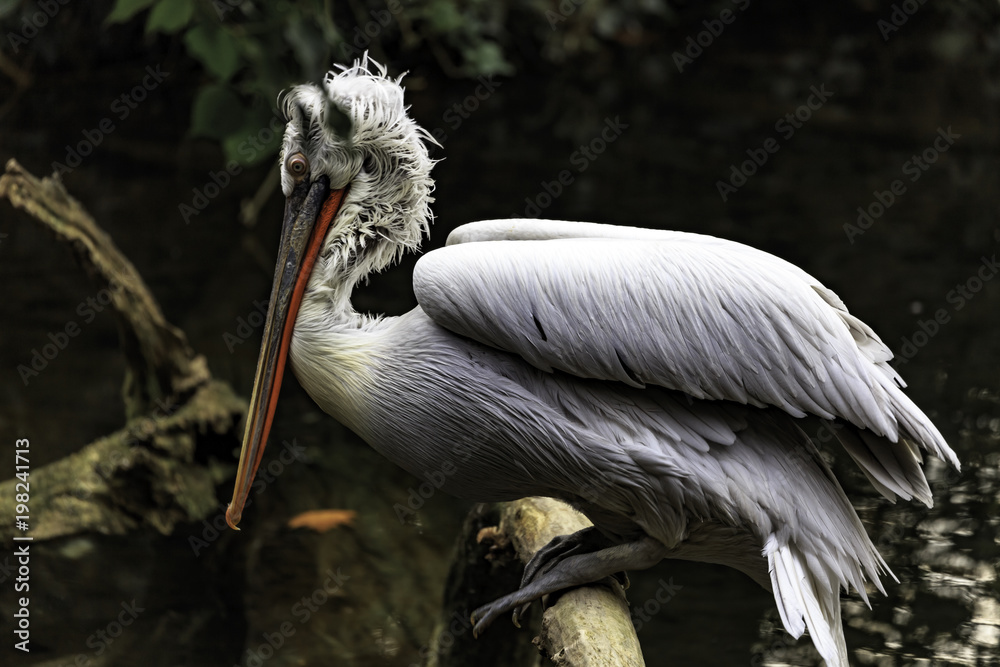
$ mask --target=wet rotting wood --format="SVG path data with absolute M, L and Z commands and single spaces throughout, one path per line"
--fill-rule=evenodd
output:
M 31 470 L 31 517 L 29 534 L 38 541 L 89 532 L 114 535 L 146 527 L 168 535 L 178 523 L 201 520 L 218 508 L 214 487 L 231 476 L 231 465 L 216 462 L 204 449 L 224 451 L 238 443 L 238 426 L 247 406 L 226 383 L 212 379 L 204 357 L 193 352 L 183 331 L 166 321 L 160 307 L 133 265 L 56 178 L 37 179 L 12 159 L 0 181 L 0 196 L 24 211 L 70 246 L 89 277 L 109 290 L 127 367 L 123 391 L 127 421 L 123 428 L 54 463 Z M 0 538 L 11 538 L 15 527 L 14 479 L 0 483 Z
M 212 378 L 205 359 L 192 350 L 183 331 L 166 321 L 159 305 L 148 289 L 135 267 L 118 249 L 109 235 L 100 228 L 79 202 L 69 195 L 58 178 L 47 177 L 40 179 L 30 174 L 12 158 L 6 165 L 6 172 L 0 179 L 0 198 L 23 210 L 72 248 L 78 260 L 91 279 L 110 290 L 112 310 L 116 317 L 127 369 L 123 390 L 127 419 L 147 414 L 162 401 L 189 393 Z

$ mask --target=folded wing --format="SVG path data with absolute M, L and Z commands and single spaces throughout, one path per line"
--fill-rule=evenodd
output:
M 453 232 L 448 247 L 429 253 L 418 262 L 413 285 L 421 307 L 440 325 L 485 344 L 517 354 L 538 368 L 643 387 L 649 384 L 680 390 L 697 399 L 728 400 L 758 406 L 775 405 L 797 418 L 810 413 L 828 419 L 841 418 L 896 443 L 902 436 L 957 466 L 956 457 L 928 418 L 901 392 L 902 380 L 886 362 L 893 356 L 868 326 L 849 314 L 838 297 L 805 272 L 783 260 L 747 246 L 702 235 L 554 221 L 503 220 L 469 224 Z

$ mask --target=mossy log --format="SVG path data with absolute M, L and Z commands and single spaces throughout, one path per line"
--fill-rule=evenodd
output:
M 115 535 L 148 526 L 163 534 L 170 534 L 176 524 L 203 519 L 218 508 L 214 487 L 231 476 L 232 465 L 199 461 L 196 455 L 200 441 L 223 437 L 236 444 L 235 432 L 247 405 L 224 383 L 213 380 L 198 388 L 185 403 L 169 414 L 155 414 L 133 420 L 124 428 L 85 446 L 81 451 L 44 466 L 32 469 L 30 475 L 30 534 L 35 540 L 57 538 L 88 532 Z M 15 486 L 17 478 L 0 482 L 0 538 L 7 539 L 15 535 Z
M 23 210 L 72 248 L 78 260 L 91 279 L 109 289 L 127 368 L 123 391 L 127 420 L 147 414 L 168 399 L 188 394 L 211 377 L 204 357 L 194 353 L 181 330 L 167 322 L 160 307 L 135 268 L 78 202 L 69 195 L 57 177 L 35 178 L 12 158 L 6 165 L 6 172 L 0 179 L 0 199 L 5 198 L 14 206 Z
M 145 525 L 167 535 L 178 522 L 201 520 L 217 507 L 214 488 L 232 472 L 212 457 L 215 452 L 226 453 L 238 444 L 238 426 L 247 406 L 227 384 L 212 379 L 204 357 L 193 352 L 183 332 L 165 320 L 161 309 L 132 264 L 56 178 L 37 179 L 12 159 L 0 181 L 0 198 L 5 198 L 71 246 L 89 277 L 109 289 L 127 367 L 123 390 L 127 421 L 125 428 L 89 444 L 76 453 L 48 465 L 30 469 L 30 535 L 36 539 L 51 539 L 86 532 L 121 534 Z M 15 533 L 15 485 L 22 480 L 14 478 L 0 483 L 0 537 L 7 538 Z

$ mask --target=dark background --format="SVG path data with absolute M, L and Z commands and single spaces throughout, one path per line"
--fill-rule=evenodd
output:
M 862 1 L 812 6 L 795 3 L 611 3 L 581 2 L 412 3 L 368 45 L 393 74 L 404 73 L 411 113 L 427 130 L 439 130 L 435 224 L 425 249 L 440 246 L 453 227 L 477 219 L 526 215 L 674 229 L 722 236 L 776 253 L 824 281 L 897 352 L 913 357 L 900 367 L 915 401 L 928 412 L 964 461 L 961 475 L 930 464 L 936 509 L 888 505 L 845 466 L 842 478 L 900 583 L 866 612 L 856 596 L 844 597 L 848 640 L 857 664 L 997 664 L 1000 617 L 997 586 L 1000 419 L 998 316 L 1000 282 L 989 279 L 960 303 L 948 294 L 974 277 L 999 244 L 1000 9 L 989 1 L 936 3 L 901 5 Z M 308 462 L 292 464 L 247 513 L 240 535 L 223 534 L 206 553 L 193 554 L 188 538 L 204 530 L 197 522 L 167 537 L 148 531 L 120 537 L 79 537 L 48 545 L 33 570 L 34 632 L 30 657 L 12 650 L 8 634 L 0 650 L 5 664 L 63 665 L 83 655 L 89 665 L 237 665 L 286 619 L 297 630 L 265 664 L 410 665 L 428 644 L 454 539 L 467 506 L 436 494 L 414 524 L 400 525 L 392 508 L 417 484 L 322 414 L 290 377 L 285 383 L 272 440 L 293 439 L 307 448 Z M 192 103 L 214 76 L 176 34 L 146 33 L 143 14 L 122 23 L 105 24 L 112 3 L 68 3 L 17 53 L 10 38 L 38 8 L 34 3 L 2 3 L 4 39 L 0 72 L 0 159 L 13 158 L 42 176 L 106 116 L 116 127 L 63 181 L 138 268 L 171 322 L 181 327 L 217 376 L 249 395 L 260 332 L 230 351 L 225 340 L 268 294 L 283 202 L 274 191 L 252 227 L 239 222 L 240 202 L 254 195 L 272 170 L 273 158 L 246 167 L 187 224 L 180 210 L 228 159 L 217 140 L 192 136 Z M 124 424 L 120 387 L 124 369 L 113 319 L 104 314 L 87 323 L 78 306 L 103 288 L 87 281 L 68 250 L 4 202 L 0 212 L 0 443 L 30 436 L 34 468 L 56 460 Z M 639 632 L 649 664 L 818 664 L 810 648 L 783 636 L 769 595 L 734 571 L 667 562 L 633 579 L 632 604 L 652 598 L 664 580 L 684 586 Z M 358 309 L 397 315 L 413 306 L 410 257 L 356 294 Z M 286 517 L 319 506 L 357 509 L 357 525 L 320 536 L 283 528 Z M 333 567 L 351 575 L 343 594 L 304 621 L 289 612 Z M 27 386 L 16 369 L 71 320 L 82 332 Z M 716 184 L 772 137 L 780 148 L 725 202 Z M 122 120 L 112 102 L 141 81 L 148 65 L 170 74 Z M 736 17 L 680 72 L 674 56 L 725 10 Z M 907 188 L 861 236 L 844 231 L 898 178 Z M 104 651 L 89 640 L 134 599 L 145 611 Z M 330 3 L 333 22 L 346 37 L 384 3 Z M 599 135 L 608 120 L 624 123 L 622 133 L 581 173 L 573 153 Z M 789 137 L 775 126 L 822 86 L 833 94 Z M 914 182 L 905 165 L 948 129 L 959 136 Z M 574 181 L 537 214 L 529 205 L 566 169 Z M 236 74 L 244 103 L 266 109 L 271 101 L 248 94 L 258 71 L 251 65 Z M 289 63 L 298 32 L 277 27 L 273 60 Z M 468 47 L 475 39 L 495 44 L 502 61 L 474 59 Z M 14 604 L 11 580 L 4 575 L 0 603 L 6 628 Z M 914 337 L 939 308 L 949 316 L 932 337 Z M 463 23 L 443 28 L 435 13 L 450 4 Z M 289 85 L 313 73 L 289 65 Z M 228 499 L 229 483 L 219 486 L 219 503 Z M 898 31 L 884 28 L 897 10 Z

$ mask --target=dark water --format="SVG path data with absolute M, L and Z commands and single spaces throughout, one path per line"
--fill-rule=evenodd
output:
M 469 220 L 525 215 L 597 221 L 709 233 L 751 244 L 794 262 L 826 283 L 906 361 L 899 367 L 916 402 L 933 418 L 964 463 L 960 474 L 928 461 L 935 507 L 886 503 L 843 461 L 837 472 L 896 577 L 868 610 L 856 595 L 844 596 L 845 627 L 855 665 L 994 665 L 1000 663 L 1000 376 L 1000 282 L 989 267 L 1000 243 L 999 137 L 1000 33 L 992 17 L 928 5 L 886 43 L 875 24 L 891 10 L 856 6 L 837 16 L 814 10 L 753 8 L 682 73 L 670 57 L 714 10 L 685 7 L 670 34 L 644 34 L 634 49 L 624 37 L 612 57 L 585 58 L 570 72 L 549 65 L 523 68 L 458 124 L 446 112 L 475 92 L 476 82 L 444 81 L 414 68 L 409 101 L 419 122 L 446 135 L 437 169 L 437 221 L 428 247 L 440 246 L 451 228 Z M 3 664 L 89 665 L 245 665 L 286 621 L 293 631 L 262 664 L 410 665 L 428 643 L 453 541 L 467 507 L 438 495 L 426 502 L 417 525 L 401 525 L 392 509 L 418 482 L 383 461 L 317 410 L 292 380 L 286 383 L 273 440 L 296 439 L 306 447 L 309 461 L 287 467 L 248 513 L 242 534 L 225 533 L 196 554 L 188 538 L 206 530 L 197 522 L 165 537 L 150 530 L 119 537 L 82 536 L 39 546 L 32 575 L 33 650 L 28 656 L 15 652 L 5 631 Z M 230 350 L 224 339 L 268 292 L 281 203 L 272 197 L 255 229 L 237 222 L 238 204 L 264 180 L 266 167 L 246 171 L 188 225 L 177 211 L 221 164 L 212 146 L 181 137 L 192 85 L 180 74 L 65 181 L 141 271 L 171 321 L 182 327 L 218 377 L 249 394 L 259 334 Z M 86 283 L 68 251 L 4 204 L 0 208 L 0 357 L 0 435 L 31 438 L 35 467 L 54 461 L 123 424 L 119 392 L 123 366 L 112 319 L 78 309 L 101 288 Z M 648 665 L 818 665 L 813 649 L 784 635 L 770 596 L 740 574 L 709 566 L 667 562 L 634 578 L 629 600 L 648 614 L 640 634 Z M 102 115 L 122 79 L 43 68 L 33 88 L 3 120 L 0 157 L 14 157 L 39 174 Z M 358 308 L 394 314 L 411 307 L 410 257 L 357 294 Z M 284 529 L 286 517 L 316 507 L 353 507 L 360 515 L 355 527 L 319 536 Z M 82 332 L 27 386 L 15 369 L 72 320 Z M 339 568 L 350 577 L 338 593 L 306 615 L 292 610 Z M 763 149 L 768 159 L 723 201 L 717 184 Z M 71 105 L 55 105 L 75 76 L 104 89 Z M 133 602 L 143 609 L 112 643 L 97 638 Z M 594 159 L 580 162 L 578 150 L 613 125 L 617 133 Z M 12 579 L 3 574 L 0 601 L 4 629 L 14 613 Z M 858 230 L 859 206 L 875 215 L 899 181 L 892 203 Z M 667 604 L 649 604 L 663 585 L 680 586 Z M 806 119 L 790 133 L 779 121 L 798 111 Z M 558 197 L 550 193 L 563 170 L 573 178 Z

